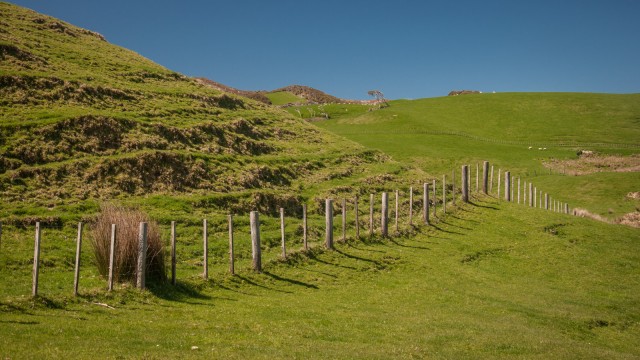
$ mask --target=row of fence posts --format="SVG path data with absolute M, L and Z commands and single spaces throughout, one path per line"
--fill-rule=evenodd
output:
M 147 241 L 147 223 L 141 221 L 139 225 L 138 248 L 138 260 L 136 270 L 136 286 L 140 289 L 145 289 Z M 258 272 L 262 271 L 262 260 L 260 240 L 260 227 L 259 212 L 250 211 L 250 231 L 252 255 L 252 269 Z M 325 199 L 325 225 L 326 229 L 324 245 L 329 250 L 334 250 L 333 211 L 333 199 Z M 525 181 L 522 192 L 523 204 L 532 207 L 543 207 L 543 192 Z M 41 239 L 40 222 L 36 222 L 32 295 L 37 297 Z M 116 225 L 112 224 L 111 230 L 108 284 L 108 291 L 113 290 L 116 245 Z M 80 257 L 82 242 L 83 223 L 78 223 L 74 279 L 74 295 L 78 294 L 80 271 Z M 382 192 L 380 236 L 389 237 L 389 196 L 387 192 Z M 171 271 L 171 284 L 176 285 L 176 223 L 172 220 L 170 237 Z M 461 198 L 464 203 L 469 203 L 471 176 L 468 164 L 461 167 Z M 492 194 L 494 171 L 494 166 L 489 167 L 489 162 L 483 162 L 482 193 L 488 195 Z M 228 215 L 229 245 L 229 273 L 235 275 L 234 260 L 234 238 L 233 215 Z M 423 203 L 422 220 L 425 225 L 430 225 L 430 184 L 426 181 L 423 185 Z M 203 219 L 203 278 L 208 279 L 208 221 Z M 555 200 L 552 203 L 549 194 L 544 193 L 544 209 L 569 214 L 569 205 Z M 504 171 L 504 201 L 514 202 L 513 179 L 509 171 Z M 303 251 L 309 250 L 308 243 L 307 204 L 302 204 L 303 236 Z M 284 208 L 280 208 L 281 250 L 283 259 L 287 257 L 285 237 L 285 217 Z M 342 199 L 342 241 L 346 241 L 347 223 L 346 199 Z M 370 194 L 369 231 L 371 237 L 374 233 L 374 194 Z M 360 229 L 358 203 L 360 198 L 356 195 L 354 205 L 356 239 L 360 237 Z M 413 187 L 409 187 L 409 204 L 408 225 L 413 226 L 413 210 L 414 194 Z M 399 232 L 399 191 L 395 190 L 395 232 Z M 446 214 L 446 176 L 443 176 L 442 211 Z M 433 180 L 433 215 L 436 216 L 436 180 Z M 521 204 L 521 179 L 517 177 L 517 203 Z M 498 169 L 497 196 L 500 200 L 501 180 L 502 170 Z M 476 192 L 480 192 L 479 164 L 476 164 Z M 452 203 L 455 204 L 455 169 L 452 173 Z M 0 246 L 2 237 L 2 225 L 0 221 Z

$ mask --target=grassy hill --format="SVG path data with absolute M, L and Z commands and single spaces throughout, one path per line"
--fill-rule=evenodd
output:
M 381 171 L 367 165 L 384 158 L 360 146 L 300 121 L 283 111 L 243 97 L 215 90 L 199 82 L 164 68 L 128 50 L 109 44 L 101 35 L 4 2 L 0 7 L 3 25 L 0 35 L 0 102 L 0 193 L 5 201 L 0 207 L 2 217 L 23 217 L 67 213 L 70 206 L 96 208 L 94 200 L 121 199 L 132 202 L 136 197 L 143 206 L 150 196 L 200 196 L 200 201 L 227 213 L 230 201 L 241 211 L 256 206 L 255 198 L 271 198 L 260 209 L 271 213 L 284 203 L 296 203 L 334 187 L 338 177 L 341 185 L 356 183 Z M 347 157 L 358 163 L 357 170 L 345 175 Z M 391 171 L 398 166 L 388 162 Z M 274 191 L 289 194 L 275 196 Z
M 457 96 L 410 101 L 406 100 L 391 101 L 391 107 L 368 113 L 360 105 L 339 105 L 329 113 L 333 119 L 314 123 L 320 127 L 325 128 L 369 147 L 383 151 L 399 161 L 416 165 L 427 172 L 449 174 L 454 165 L 464 163 L 473 164 L 488 160 L 498 168 L 510 170 L 514 175 L 535 183 L 549 192 L 561 196 L 576 207 L 584 207 L 608 217 L 617 217 L 635 210 L 640 204 L 636 201 L 627 198 L 627 193 L 639 191 L 638 158 L 629 156 L 640 153 L 640 94 L 618 95 L 604 94 L 542 93 L 505 93 Z M 631 171 L 617 172 L 609 168 L 609 161 L 605 160 L 580 176 L 571 176 L 571 167 L 582 163 L 577 154 L 578 150 L 592 150 L 603 155 L 610 155 L 627 160 Z
M 464 162 L 487 160 L 535 178 L 557 196 L 591 197 L 586 203 L 601 202 L 611 187 L 583 176 L 539 175 L 548 157 L 571 158 L 576 148 L 547 146 L 547 152 L 527 149 L 530 145 L 557 144 L 568 139 L 559 121 L 574 121 L 595 109 L 578 116 L 560 108 L 562 95 L 542 95 L 557 108 L 545 114 L 565 111 L 565 118 L 540 118 L 549 124 L 541 130 L 528 123 L 518 124 L 518 138 L 504 142 L 509 132 L 481 112 L 484 96 L 393 102 L 389 108 L 369 113 L 364 105 L 326 105 L 332 120 L 310 124 L 285 111 L 239 96 L 219 91 L 164 68 L 128 50 L 108 44 L 100 35 L 16 6 L 0 2 L 0 183 L 2 232 L 0 250 L 0 358 L 375 358 L 638 358 L 640 333 L 639 230 L 530 208 L 474 193 L 471 204 L 449 204 L 445 215 L 440 202 L 431 226 L 420 225 L 420 193 L 416 194 L 413 226 L 407 225 L 408 188 L 447 174 Z M 168 243 L 170 221 L 177 221 L 177 286 L 154 282 L 142 293 L 123 282 L 111 293 L 94 265 L 90 231 L 85 231 L 79 297 L 72 297 L 76 221 L 92 222 L 102 201 L 111 201 L 145 210 L 159 223 L 162 239 Z M 622 134 L 605 128 L 603 115 L 620 127 L 638 120 L 634 94 L 624 101 L 614 96 L 588 124 L 599 128 L 576 129 L 578 142 L 591 141 L 604 133 L 610 145 L 593 148 L 614 155 L 634 153 L 635 126 L 629 125 Z M 335 252 L 322 250 L 324 233 L 323 200 L 348 198 L 347 241 L 338 241 Z M 386 239 L 378 235 L 381 191 L 401 190 L 400 232 Z M 506 125 L 531 113 L 507 108 L 539 102 L 533 94 L 495 94 L 496 103 L 485 108 Z M 264 273 L 252 273 L 247 211 L 260 210 Z M 34 221 L 43 221 L 39 297 L 30 298 Z M 228 275 L 226 213 L 235 213 L 236 276 Z M 301 251 L 301 204 L 310 206 L 310 251 Z M 203 279 L 202 219 L 209 219 L 209 279 Z M 278 207 L 286 208 L 287 259 L 281 259 Z M 376 194 L 376 235 L 367 235 L 368 193 Z M 361 239 L 354 237 L 353 195 L 359 194 Z M 339 240 L 340 215 L 337 211 L 333 230 Z M 578 193 L 571 186 L 573 177 L 583 182 Z M 429 115 L 443 101 L 438 117 Z M 620 183 L 617 173 L 602 173 Z M 421 133 L 426 123 L 433 132 Z

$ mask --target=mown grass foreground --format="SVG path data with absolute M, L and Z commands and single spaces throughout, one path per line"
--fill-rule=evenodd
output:
M 639 291 L 640 258 L 638 232 L 632 229 L 500 202 L 484 196 L 470 204 L 451 209 L 431 227 L 418 227 L 416 236 L 351 240 L 337 245 L 337 251 L 315 251 L 306 256 L 295 256 L 287 263 L 271 262 L 261 275 L 242 270 L 237 276 L 220 276 L 208 282 L 181 282 L 177 288 L 162 286 L 140 293 L 132 289 L 75 300 L 71 298 L 23 300 L 1 303 L 0 356 L 14 358 L 184 358 L 195 357 L 230 358 L 507 358 L 637 358 L 640 354 L 637 343 L 640 338 Z M 112 309 L 95 303 L 109 304 Z

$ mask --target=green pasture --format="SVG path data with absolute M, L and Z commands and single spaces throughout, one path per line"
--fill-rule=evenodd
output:
M 524 181 L 538 183 L 544 190 L 559 199 L 567 199 L 572 204 L 612 218 L 635 210 L 640 204 L 636 201 L 625 200 L 626 193 L 640 190 L 640 178 L 636 173 L 598 173 L 571 178 L 558 169 L 549 170 L 542 163 L 551 159 L 576 159 L 578 150 L 593 150 L 600 153 L 624 156 L 640 152 L 640 127 L 638 123 L 640 111 L 640 95 L 577 94 L 567 93 L 507 93 L 470 95 L 409 101 L 405 100 L 392 101 L 390 107 L 375 111 L 358 113 L 354 116 L 343 116 L 315 122 L 317 126 L 327 129 L 370 148 L 377 149 L 392 156 L 395 160 L 416 166 L 430 174 L 451 174 L 452 168 L 459 172 L 461 164 L 469 164 L 474 172 L 476 165 L 487 159 L 496 170 L 507 170 Z
M 306 102 L 305 99 L 287 91 L 276 92 L 266 93 L 267 98 L 271 101 L 273 105 L 282 105 L 290 103 L 297 103 Z
M 181 261 L 178 268 L 178 286 L 152 284 L 148 292 L 120 286 L 112 295 L 104 292 L 105 282 L 88 269 L 82 274 L 80 299 L 71 298 L 72 270 L 67 263 L 73 254 L 70 231 L 44 231 L 61 235 L 47 234 L 42 259 L 55 263 L 41 270 L 42 296 L 31 300 L 28 286 L 14 286 L 30 274 L 28 231 L 4 241 L 0 258 L 4 266 L 11 261 L 13 277 L 2 277 L 3 295 L 0 305 L 0 355 L 6 358 L 198 358 L 203 357 L 226 358 L 511 358 L 622 359 L 640 357 L 636 343 L 640 337 L 638 231 L 631 228 L 601 223 L 474 195 L 473 204 L 450 206 L 446 215 L 439 212 L 432 226 L 408 228 L 406 215 L 401 218 L 400 237 L 354 239 L 353 228 L 349 229 L 347 243 L 338 242 L 336 251 L 323 251 L 315 242 L 313 252 L 292 254 L 288 261 L 267 260 L 263 274 L 257 274 L 240 265 L 236 276 L 227 275 L 224 258 L 214 260 L 209 282 L 198 278 L 199 265 Z M 182 230 L 182 241 L 196 253 L 198 233 L 196 224 Z M 3 251 L 20 243 L 22 264 L 10 260 L 18 255 Z M 225 236 L 216 230 L 212 242 L 224 248 Z M 52 252 L 66 253 L 61 260 L 49 260 Z M 312 227 L 322 227 L 318 217 Z M 237 241 L 247 243 L 246 237 L 239 236 Z M 299 251 L 299 243 L 290 247 Z M 89 255 L 84 262 L 90 267 Z

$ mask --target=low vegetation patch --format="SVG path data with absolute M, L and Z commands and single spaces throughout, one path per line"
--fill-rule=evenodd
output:
M 159 225 L 155 222 L 150 220 L 148 215 L 138 210 L 124 208 L 109 204 L 104 204 L 92 228 L 93 242 L 96 264 L 101 275 L 107 278 L 109 271 L 111 235 L 113 223 L 116 227 L 116 235 L 114 277 L 116 281 L 136 282 L 136 268 L 138 260 L 139 238 L 139 226 L 141 222 L 147 223 L 147 279 L 158 282 L 165 280 L 165 270 L 164 245 L 160 238 Z

